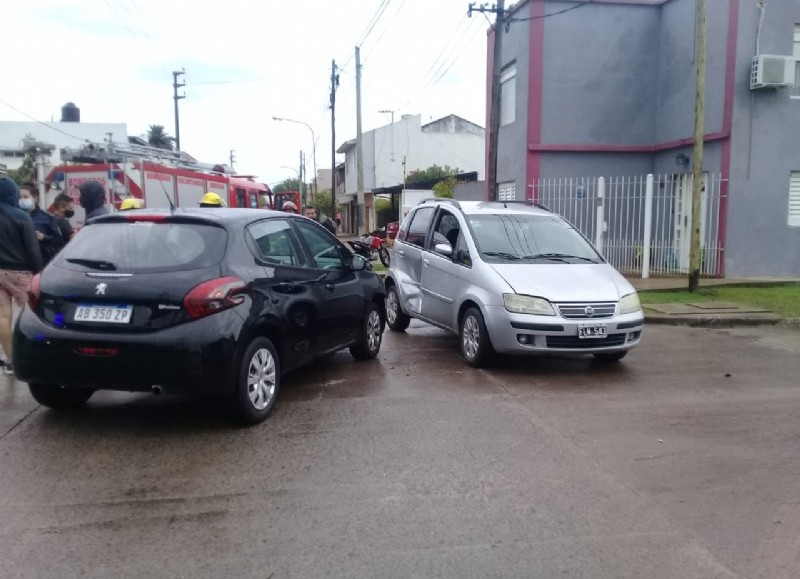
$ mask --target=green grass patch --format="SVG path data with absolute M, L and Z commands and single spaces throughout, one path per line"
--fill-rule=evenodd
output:
M 758 307 L 768 309 L 782 317 L 800 318 L 800 284 L 796 283 L 778 285 L 726 286 L 703 287 L 694 293 L 683 290 L 668 290 L 646 291 L 639 292 L 640 299 L 643 305 L 666 303 L 681 303 L 719 301 L 732 302 L 742 305 Z

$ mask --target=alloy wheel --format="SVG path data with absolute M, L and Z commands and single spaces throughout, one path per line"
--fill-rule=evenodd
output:
M 380 316 L 377 310 L 374 309 L 369 312 L 366 325 L 367 337 L 367 345 L 369 350 L 372 351 L 376 350 L 380 345 L 382 332 L 381 331 L 381 321 Z
M 397 296 L 395 291 L 388 291 L 385 299 L 386 303 L 386 312 L 387 320 L 390 324 L 394 324 L 397 318 L 398 312 L 398 303 Z
M 250 361 L 248 368 L 247 391 L 250 402 L 255 409 L 261 411 L 265 409 L 271 403 L 276 391 L 276 381 L 277 377 L 275 361 L 270 351 L 264 347 L 255 352 Z
M 470 315 L 465 318 L 463 325 L 462 336 L 462 340 L 464 355 L 469 359 L 474 359 L 480 349 L 480 327 L 478 321 L 475 317 Z

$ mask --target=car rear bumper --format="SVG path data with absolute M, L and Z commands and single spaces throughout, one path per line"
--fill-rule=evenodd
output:
M 241 318 L 233 311 L 224 312 L 167 329 L 139 334 L 89 333 L 57 328 L 44 322 L 26 308 L 20 315 L 14 331 L 13 360 L 16 377 L 26 382 L 123 391 L 149 391 L 154 386 L 160 386 L 165 392 L 205 394 L 231 391 L 235 379 L 236 339 L 241 327 Z
M 494 349 L 499 352 L 510 354 L 543 354 L 547 353 L 568 354 L 586 354 L 619 352 L 631 349 L 640 343 L 643 330 L 644 320 L 642 312 L 615 316 L 611 318 L 583 319 L 568 319 L 558 316 L 539 316 L 509 313 L 503 306 L 490 307 L 485 320 Z M 597 324 L 606 326 L 607 336 L 604 338 L 579 338 L 578 327 L 585 324 Z

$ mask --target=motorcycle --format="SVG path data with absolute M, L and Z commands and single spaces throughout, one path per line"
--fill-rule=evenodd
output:
M 362 256 L 370 262 L 378 260 L 387 268 L 390 264 L 390 254 L 388 249 L 379 236 L 371 234 L 362 236 L 357 240 L 349 240 L 347 242 L 355 253 Z

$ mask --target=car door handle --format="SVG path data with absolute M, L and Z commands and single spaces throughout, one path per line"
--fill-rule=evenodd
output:
M 405 254 L 404 250 L 398 250 L 398 254 L 402 256 L 406 255 Z
M 332 283 L 326 283 L 325 286 L 326 289 L 331 290 L 331 291 L 335 289 L 335 285 Z
M 426 258 L 422 260 L 425 266 L 428 266 L 430 264 L 430 260 Z

